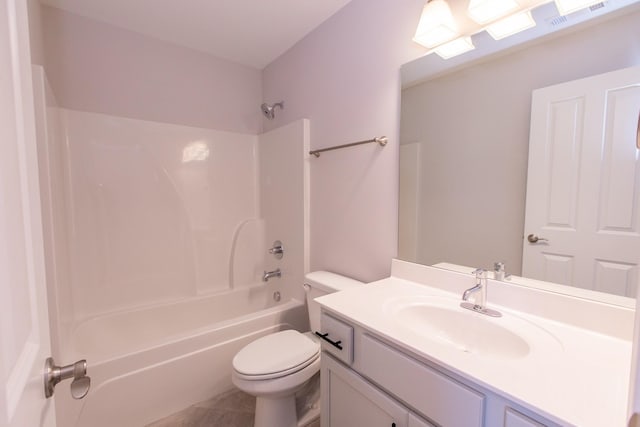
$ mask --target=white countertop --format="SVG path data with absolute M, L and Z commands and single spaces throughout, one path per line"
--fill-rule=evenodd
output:
M 405 298 L 423 298 L 434 296 L 460 299 L 460 295 L 437 288 L 394 277 L 381 281 L 321 297 L 316 300 L 324 309 L 335 313 L 347 320 L 367 329 L 417 357 L 437 364 L 485 388 L 536 412 L 558 424 L 585 427 L 626 426 L 631 351 L 633 346 L 630 341 L 595 332 L 565 323 L 540 317 L 492 304 L 490 293 L 488 306 L 502 312 L 505 316 L 494 321 L 507 322 L 510 317 L 522 322 L 532 323 L 548 333 L 547 337 L 556 337 L 539 341 L 545 345 L 532 345 L 529 357 L 511 359 L 468 353 L 426 337 L 414 328 L 409 328 L 394 319 L 389 310 L 390 302 Z

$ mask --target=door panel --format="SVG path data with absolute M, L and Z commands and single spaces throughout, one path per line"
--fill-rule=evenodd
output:
M 532 101 L 530 148 L 523 253 L 523 276 L 632 297 L 636 295 L 640 246 L 639 218 L 640 212 L 640 162 L 635 142 L 638 112 L 640 108 L 640 67 L 634 67 L 533 91 Z M 547 239 L 532 243 L 526 239 L 531 234 Z
M 582 139 L 581 134 L 584 111 L 584 98 L 578 98 L 553 103 L 549 106 L 551 113 L 547 138 L 549 146 L 545 160 L 548 166 L 548 199 L 545 226 L 550 227 L 557 227 L 572 230 L 576 228 L 576 213 L 578 198 L 580 165 L 579 161 Z
M 632 138 L 636 130 L 634 116 L 640 108 L 640 86 L 632 86 L 607 92 L 607 103 L 604 131 L 602 181 L 601 197 L 599 201 L 599 231 L 607 232 L 630 233 L 634 236 L 638 233 L 638 173 L 637 149 Z
M 50 353 L 40 207 L 32 88 L 26 0 L 7 0 L 0 3 L 0 141 L 0 254 L 0 376 L 2 380 L 0 390 L 0 423 L 4 426 L 55 426 L 53 403 L 45 399 L 43 385 L 43 368 L 45 359 Z

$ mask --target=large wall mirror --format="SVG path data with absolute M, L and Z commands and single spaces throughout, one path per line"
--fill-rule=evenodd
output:
M 399 244 L 398 253 L 400 259 L 428 265 L 447 263 L 491 269 L 496 261 L 504 262 L 507 273 L 523 276 L 523 249 L 530 245 L 525 228 L 525 206 L 547 206 L 547 200 L 527 200 L 527 179 L 532 108 L 532 92 L 537 89 L 557 85 L 640 65 L 640 9 L 631 6 L 622 12 L 528 44 L 524 47 L 493 55 L 447 73 L 402 88 L 400 168 Z M 629 284 L 626 288 L 603 288 L 580 278 L 600 274 L 597 267 L 571 265 L 552 281 L 564 285 L 635 298 L 639 270 L 634 264 L 640 261 L 640 247 L 632 244 L 623 249 L 634 261 L 621 263 L 602 273 L 605 282 L 622 275 Z M 635 146 L 638 112 L 633 112 L 633 132 L 628 138 L 633 147 L 626 155 L 624 166 L 613 167 L 613 172 L 624 170 L 629 182 L 624 189 L 614 186 L 610 193 L 626 199 L 632 216 L 629 234 L 640 236 L 640 193 L 636 194 L 634 189 L 640 185 L 640 157 Z M 636 83 L 630 91 L 624 93 L 632 111 L 640 102 L 640 86 Z M 570 159 L 573 153 L 570 146 L 562 155 L 556 153 L 554 170 L 563 170 L 561 158 Z M 570 176 L 588 177 L 592 172 L 589 166 L 582 166 Z M 554 195 L 558 200 L 570 200 L 568 191 Z M 557 264 L 549 263 L 547 269 L 561 268 L 563 260 L 559 258 Z M 566 117 L 577 117 L 573 108 L 564 111 Z M 579 209 L 578 205 L 567 202 L 568 210 Z M 582 184 L 588 193 L 591 184 Z M 584 248 L 592 243 L 579 243 Z M 565 125 L 569 133 L 573 126 Z

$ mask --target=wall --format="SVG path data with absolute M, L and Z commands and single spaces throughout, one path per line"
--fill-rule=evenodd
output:
M 391 258 L 396 255 L 397 239 L 398 164 L 398 139 L 400 79 L 399 72 L 401 64 L 416 56 L 420 50 L 412 47 L 411 40 L 424 4 L 423 0 L 354 0 L 263 70 L 264 99 L 270 102 L 284 100 L 286 109 L 277 112 L 277 118 L 266 125 L 270 129 L 303 117 L 309 118 L 311 125 L 311 148 L 316 149 L 386 135 L 390 139 L 385 149 L 373 144 L 323 154 L 320 158 L 311 158 L 311 270 L 326 269 L 369 282 L 389 275 Z
M 259 110 L 262 96 L 260 70 L 222 60 L 207 54 L 181 47 L 50 7 L 42 6 L 41 11 L 43 27 L 45 69 L 58 101 L 63 108 L 109 114 L 125 117 L 213 129 L 256 134 L 261 130 L 261 116 Z
M 640 42 L 637 37 L 628 37 L 640 26 L 640 12 L 636 11 L 560 37 L 540 42 L 524 49 L 421 84 L 402 91 L 401 143 L 421 142 L 420 179 L 417 227 L 408 235 L 415 234 L 418 247 L 415 261 L 430 264 L 442 261 L 491 268 L 495 261 L 505 261 L 509 273 L 520 274 L 522 252 L 531 100 L 531 90 L 639 64 L 640 60 Z

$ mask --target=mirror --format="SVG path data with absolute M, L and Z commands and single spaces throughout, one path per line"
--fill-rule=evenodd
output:
M 448 263 L 492 269 L 495 261 L 505 262 L 507 274 L 521 276 L 527 174 L 532 90 L 640 64 L 640 47 L 634 35 L 640 25 L 640 12 L 635 8 L 547 38 L 542 38 L 519 49 L 493 55 L 419 83 L 403 87 L 402 98 L 400 144 L 399 259 L 425 264 Z

